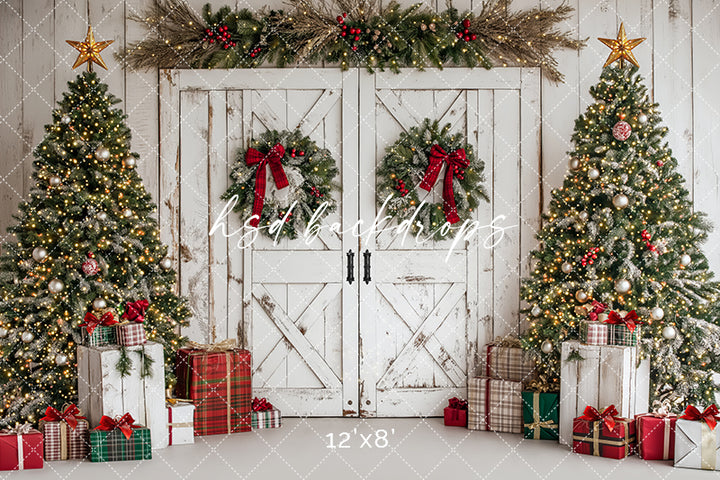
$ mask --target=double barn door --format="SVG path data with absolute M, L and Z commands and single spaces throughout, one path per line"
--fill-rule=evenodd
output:
M 461 69 L 393 74 L 317 69 L 224 71 L 170 70 L 161 72 L 160 232 L 179 268 L 179 292 L 188 297 L 194 317 L 182 334 L 202 342 L 234 337 L 253 353 L 253 395 L 267 397 L 288 416 L 408 416 L 440 414 L 448 397 L 466 395 L 467 376 L 474 374 L 480 361 L 477 347 L 494 336 L 517 331 L 519 275 L 528 268 L 526 258 L 539 222 L 539 71 L 519 68 L 487 71 Z M 504 227 L 502 239 L 498 229 L 484 228 L 469 240 L 458 242 L 450 254 L 451 239 L 417 244 L 410 235 L 406 240 L 386 232 L 366 233 L 376 216 L 375 172 L 387 146 L 395 142 L 399 134 L 427 118 L 439 119 L 464 135 L 486 165 L 486 184 L 492 200 L 474 213 L 480 224 Z M 225 203 L 221 199 L 239 148 L 268 129 L 299 129 L 333 154 L 339 169 L 338 209 L 323 221 L 323 226 L 339 222 L 345 235 L 324 228 L 314 241 L 282 239 L 276 243 L 261 235 L 249 246 L 239 233 L 242 221 L 233 213 L 223 218 Z M 427 200 L 441 201 L 441 181 Z M 268 182 L 268 195 L 273 195 L 274 183 Z

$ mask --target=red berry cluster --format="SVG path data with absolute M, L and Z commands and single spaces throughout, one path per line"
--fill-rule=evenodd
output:
M 341 28 L 340 36 L 346 38 L 350 43 L 353 51 L 357 51 L 358 47 L 355 43 L 360 40 L 361 28 L 349 27 L 344 23 L 344 19 L 347 17 L 347 13 L 343 12 L 342 15 L 338 15 L 336 19 Z
M 648 231 L 644 229 L 641 233 L 641 237 L 643 241 L 645 241 L 647 248 L 651 251 L 655 252 L 657 251 L 657 247 L 651 243 L 651 236 Z
M 463 30 L 455 32 L 458 39 L 461 39 L 467 42 L 476 40 L 477 38 L 476 34 L 469 33 L 469 29 L 471 25 L 470 19 L 465 18 L 462 23 Z
M 311 195 L 317 198 L 325 197 L 324 196 L 324 194 L 320 192 L 319 188 L 314 186 L 313 185 L 310 189 L 310 191 Z
M 294 213 L 290 212 L 288 214 L 287 212 L 287 217 L 285 220 L 286 223 L 288 223 L 291 219 Z M 282 211 L 278 213 L 278 218 L 283 219 L 281 218 L 285 217 L 286 213 L 285 211 Z
M 260 46 L 258 44 L 258 46 L 254 48 L 249 52 L 251 57 L 253 58 L 257 56 L 261 51 L 262 50 Z
M 589 264 L 593 264 L 595 259 L 597 259 L 597 254 L 600 250 L 600 248 L 598 247 L 592 247 L 583 257 L 581 263 L 584 267 L 585 266 Z
M 228 31 L 228 26 L 220 24 L 212 27 L 205 30 L 205 35 L 202 39 L 212 44 L 217 43 L 225 49 L 236 46 L 236 42 L 231 41 L 231 35 Z
M 296 148 L 292 148 L 290 154 L 290 156 L 294 158 L 297 156 L 304 156 L 306 152 L 299 150 L 294 149 Z
M 465 170 L 464 170 L 460 168 L 456 165 L 454 165 L 454 175 L 460 180 L 464 180 L 464 178 Z
M 409 191 L 406 187 L 405 182 L 401 179 L 397 179 L 397 184 L 394 188 L 400 192 L 400 196 L 402 197 L 406 196 L 409 192 Z

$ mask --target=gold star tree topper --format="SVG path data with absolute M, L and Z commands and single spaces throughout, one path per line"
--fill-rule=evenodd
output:
M 610 48 L 611 52 L 604 65 L 603 68 L 619 60 L 621 69 L 623 66 L 623 61 L 627 60 L 636 67 L 639 67 L 637 60 L 631 51 L 647 38 L 628 39 L 622 22 L 616 39 L 599 38 L 597 39 Z
M 65 41 L 80 52 L 75 62 L 72 67 L 74 69 L 86 63 L 88 71 L 92 72 L 93 63 L 97 64 L 107 70 L 107 66 L 100 55 L 100 52 L 109 46 L 114 40 L 110 40 L 95 42 L 92 26 L 89 26 L 85 40 L 83 42 L 67 40 Z

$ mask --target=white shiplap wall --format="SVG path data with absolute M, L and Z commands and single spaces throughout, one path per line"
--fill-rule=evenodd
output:
M 630 37 L 643 36 L 649 39 L 635 50 L 643 74 L 661 108 L 663 117 L 670 130 L 669 141 L 698 208 L 707 212 L 718 226 L 705 248 L 715 272 L 720 270 L 720 90 L 720 0 L 516 0 L 513 7 L 556 6 L 564 1 L 575 8 L 575 14 L 561 26 L 580 38 L 589 38 L 588 47 L 579 53 L 567 51 L 557 53 L 561 71 L 566 75 L 566 83 L 557 85 L 544 81 L 542 88 L 542 137 L 543 171 L 541 188 L 547 205 L 550 190 L 560 184 L 565 173 L 574 121 L 590 100 L 588 88 L 597 81 L 608 50 L 594 38 L 614 36 L 622 19 Z M 142 38 L 146 31 L 139 25 L 126 19 L 128 14 L 141 12 L 151 0 L 0 0 L 0 148 L 3 154 L 0 161 L 0 230 L 2 238 L 17 204 L 28 192 L 32 167 L 32 150 L 42 137 L 44 124 L 49 121 L 51 109 L 75 74 L 70 69 L 76 53 L 64 40 L 84 38 L 87 20 L 92 21 L 98 40 L 115 39 L 104 58 L 111 69 L 101 74 L 114 94 L 121 98 L 133 132 L 133 149 L 141 154 L 140 172 L 158 204 L 160 165 L 157 147 L 160 142 L 158 124 L 158 72 L 127 72 L 110 55 L 127 43 Z M 460 0 L 453 3 L 459 9 L 479 7 L 479 0 Z M 258 6 L 280 7 L 283 0 L 249 1 Z M 199 10 L 206 0 L 190 0 L 190 4 Z M 428 2 L 443 9 L 445 3 L 438 0 Z M 216 7 L 235 0 L 213 2 Z

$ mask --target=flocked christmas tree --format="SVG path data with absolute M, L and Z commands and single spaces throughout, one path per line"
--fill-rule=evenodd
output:
M 85 314 L 95 306 L 121 307 L 125 302 L 147 299 L 150 304 L 145 317 L 145 329 L 149 339 L 165 346 L 166 370 L 170 376 L 174 353 L 181 341 L 176 329 L 190 316 L 183 300 L 174 294 L 175 273 L 159 238 L 158 226 L 152 215 L 155 208 L 135 168 L 138 156 L 130 151 L 130 130 L 124 123 L 126 115 L 112 106 L 120 101 L 107 92 L 108 87 L 91 71 L 92 62 L 105 66 L 98 53 L 111 42 L 94 42 L 90 28 L 85 42 L 69 42 L 81 52 L 75 65 L 87 63 L 89 68 L 72 82 L 53 114 L 53 122 L 46 126 L 46 135 L 35 151 L 33 187 L 26 202 L 20 204 L 16 224 L 8 229 L 17 240 L 3 246 L 0 269 L 0 424 L 12 425 L 17 421 L 34 420 L 49 404 L 59 409 L 65 402 L 76 401 L 77 388 L 76 347 L 82 338 L 79 326 Z
M 674 157 L 665 140 L 667 128 L 662 126 L 658 105 L 651 102 L 631 51 L 642 39 L 628 40 L 622 26 L 617 40 L 600 39 L 613 49 L 598 84 L 590 89 L 594 101 L 576 121 L 568 173 L 561 188 L 554 190 L 544 225 L 538 236 L 540 247 L 532 253 L 536 262 L 530 277 L 523 281 L 522 296 L 528 305 L 529 328 L 523 340 L 525 347 L 536 353 L 542 377 L 548 383 L 558 386 L 561 341 L 578 337 L 579 322 L 587 318 L 594 301 L 623 316 L 634 310 L 643 322 L 641 348 L 651 359 L 651 402 L 668 399 L 677 411 L 690 401 L 706 405 L 714 402 L 712 372 L 720 369 L 720 332 L 716 302 L 720 296 L 720 289 L 699 246 L 706 237 L 710 227 L 703 214 L 695 211 Z M 635 65 L 622 66 L 624 58 Z

